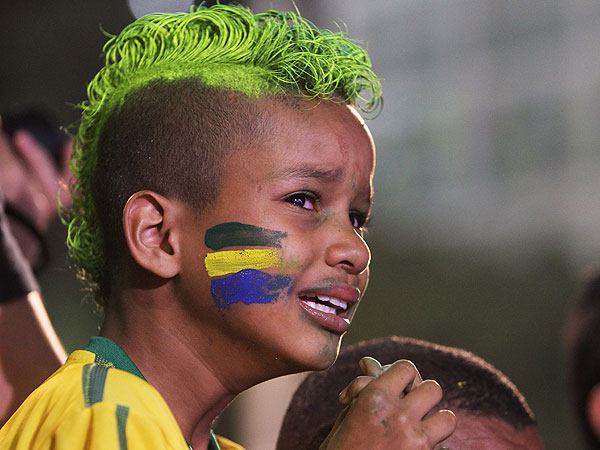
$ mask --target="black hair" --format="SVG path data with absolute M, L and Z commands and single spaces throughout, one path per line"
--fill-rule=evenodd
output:
M 533 414 L 522 395 L 508 378 L 489 363 L 467 351 L 409 338 L 389 337 L 366 341 L 342 349 L 336 363 L 328 371 L 311 373 L 299 386 L 292 399 L 282 423 L 276 450 L 317 450 L 328 434 L 343 407 L 338 400 L 338 393 L 356 377 L 363 374 L 357 362 L 364 356 L 370 356 L 376 359 L 383 365 L 392 363 L 399 359 L 409 359 L 416 365 L 423 379 L 435 379 L 443 389 L 443 398 L 436 409 L 459 410 L 473 416 L 498 418 L 518 431 L 536 424 Z
M 128 95 L 122 107 L 108 118 L 101 131 L 98 141 L 97 167 L 93 180 L 93 194 L 104 239 L 104 250 L 108 263 L 103 277 L 105 281 L 100 287 L 100 307 L 110 295 L 111 277 L 108 267 L 118 268 L 121 254 L 126 248 L 122 226 L 122 211 L 129 197 L 135 192 L 148 189 L 162 195 L 182 200 L 193 206 L 200 213 L 215 200 L 219 192 L 221 171 L 224 160 L 233 152 L 256 145 L 268 138 L 263 119 L 267 113 L 258 103 L 265 100 L 247 98 L 244 94 L 204 86 L 193 78 L 167 82 L 158 80 Z

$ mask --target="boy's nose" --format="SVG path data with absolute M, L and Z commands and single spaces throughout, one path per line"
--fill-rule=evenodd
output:
M 332 234 L 329 246 L 327 247 L 325 258 L 327 264 L 332 267 L 341 267 L 347 272 L 354 275 L 360 274 L 369 266 L 371 255 L 368 245 L 352 226 L 348 223 L 345 227 L 339 226 L 331 232 Z

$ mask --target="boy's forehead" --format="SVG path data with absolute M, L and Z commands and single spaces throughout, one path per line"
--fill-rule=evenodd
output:
M 323 100 L 285 100 L 261 99 L 260 117 L 256 115 L 258 135 L 254 134 L 257 139 L 250 138 L 239 151 L 235 151 L 226 158 L 221 180 L 222 185 L 236 186 L 253 184 L 274 183 L 285 186 L 295 181 L 317 182 L 324 186 L 335 184 L 350 185 L 355 194 L 369 204 L 372 198 L 372 179 L 374 168 L 374 146 L 366 125 L 354 108 L 346 104 Z
M 374 163 L 374 147 L 371 136 L 363 120 L 352 107 L 328 102 L 322 102 L 314 104 L 307 104 L 301 109 L 282 111 L 275 117 L 271 137 L 265 140 L 262 155 L 270 171 L 269 178 L 313 178 L 325 181 L 336 181 L 353 172 L 358 177 L 365 175 L 368 179 L 372 174 Z

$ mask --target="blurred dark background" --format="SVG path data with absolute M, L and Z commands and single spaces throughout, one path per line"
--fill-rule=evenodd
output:
M 566 399 L 560 329 L 569 302 L 575 296 L 583 269 L 596 262 L 600 251 L 600 126 L 600 54 L 596 51 L 600 36 L 600 9 L 596 3 L 583 0 L 526 0 L 519 2 L 488 0 L 458 0 L 450 3 L 427 0 L 377 0 L 367 3 L 357 0 L 295 1 L 300 11 L 320 26 L 333 29 L 335 22 L 368 47 L 377 73 L 382 77 L 386 104 L 380 117 L 369 123 L 378 148 L 374 221 L 368 236 L 373 251 L 372 276 L 368 294 L 344 343 L 393 334 L 411 336 L 472 350 L 501 369 L 518 385 L 536 413 L 547 449 L 582 448 Z M 102 64 L 103 31 L 117 34 L 137 14 L 188 9 L 186 2 L 134 2 L 131 8 L 125 1 L 79 2 L 63 1 L 4 2 L 0 19 L 0 114 L 35 108 L 47 111 L 66 127 L 78 120 L 75 105 L 85 98 L 86 86 Z M 68 351 L 83 346 L 102 320 L 82 298 L 81 288 L 65 267 L 64 230 L 58 222 L 51 227 L 51 265 L 40 277 L 50 316 Z M 226 414 L 219 426 L 253 450 L 269 449 L 274 432 L 264 425 L 253 435 L 244 414 L 257 418 L 251 402 L 259 402 L 260 423 L 277 423 L 276 411 L 272 419 L 266 393 L 256 401 L 243 399 Z M 293 9 L 291 1 L 243 1 L 257 11 L 272 8 Z

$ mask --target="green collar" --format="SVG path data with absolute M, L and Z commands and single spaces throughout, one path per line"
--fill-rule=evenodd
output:
M 128 372 L 146 381 L 147 381 L 141 372 L 135 364 L 121 347 L 110 339 L 100 336 L 92 336 L 85 350 L 96 354 L 95 364 L 109 364 L 117 369 Z M 215 434 L 211 431 L 208 448 L 208 450 L 221 450 L 216 440 Z M 189 448 L 193 448 L 188 444 Z
M 88 346 L 85 350 L 96 354 L 96 363 L 109 363 L 117 369 L 128 372 L 146 381 L 147 381 L 139 369 L 120 346 L 111 340 L 107 338 L 99 336 L 94 336 L 90 338 Z

